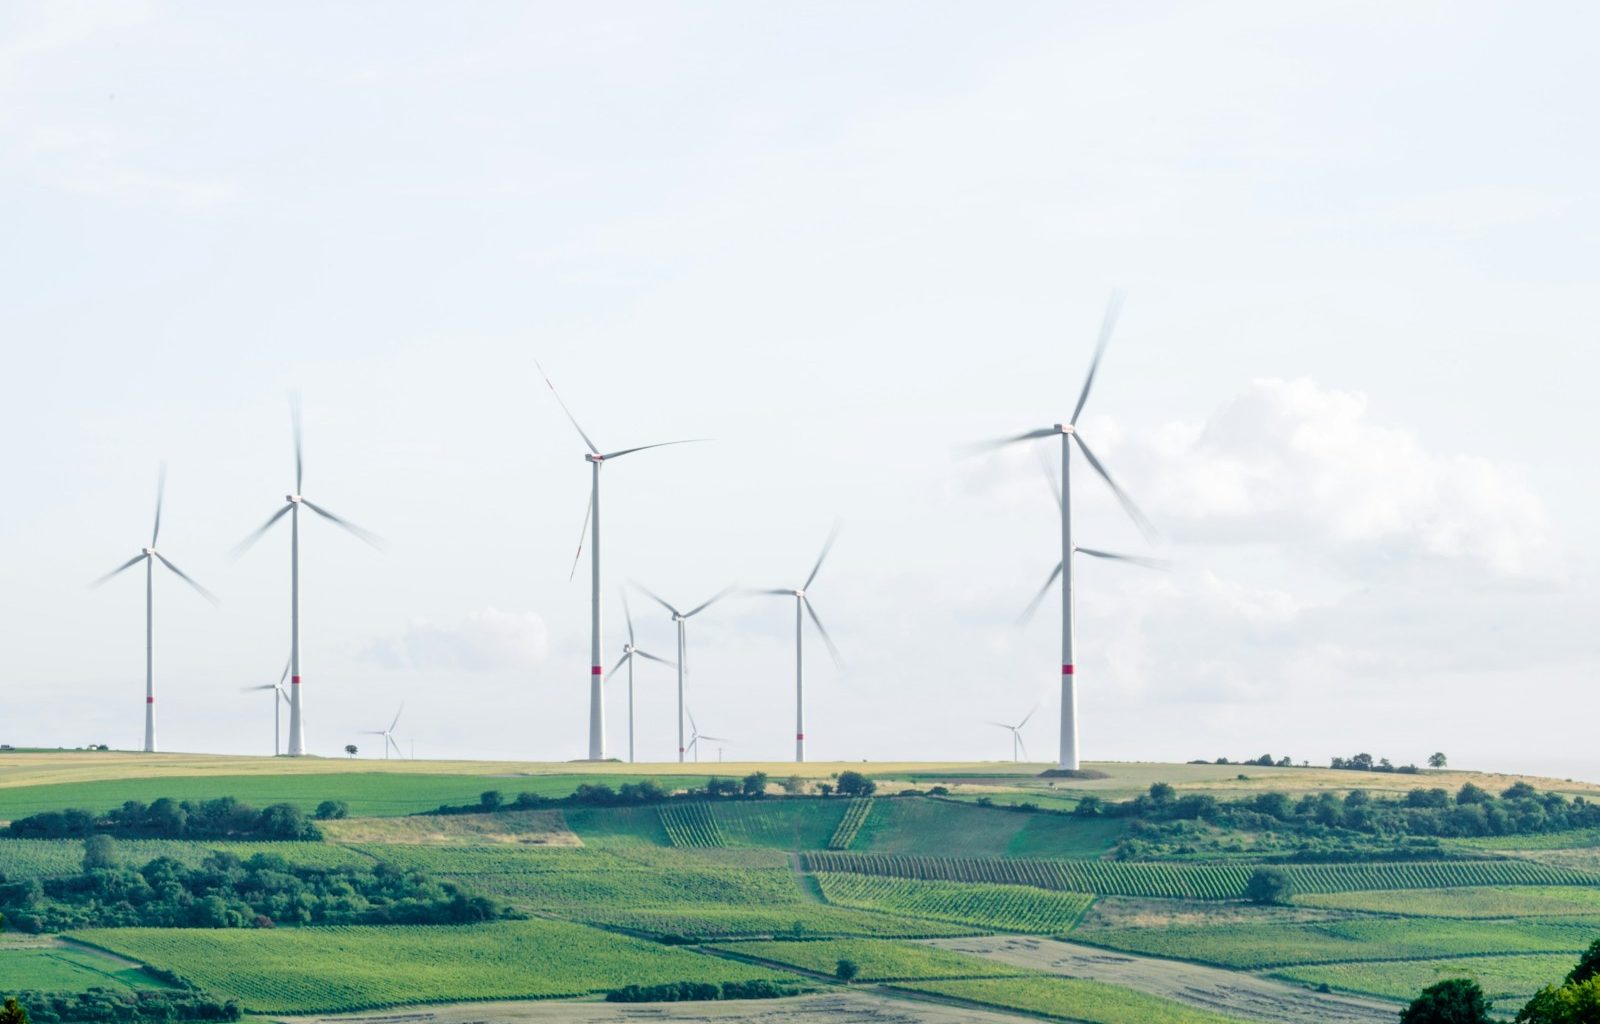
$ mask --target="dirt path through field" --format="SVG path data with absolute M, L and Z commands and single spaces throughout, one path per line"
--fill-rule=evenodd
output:
M 272 1017 L 293 1024 L 558 1024 L 620 1024 L 638 1021 L 660 1021 L 675 1024 L 933 1024 L 1037 1024 L 1037 1018 L 906 1000 L 866 991 L 830 993 L 769 1000 L 737 1000 L 697 1003 L 653 1003 L 649 1004 L 553 1002 L 476 1002 L 337 1016 Z
M 1281 1024 L 1392 1024 L 1397 1015 L 1398 1005 L 1354 996 L 1318 993 L 1308 989 L 1240 972 L 1177 961 L 1130 955 L 1072 943 L 1018 936 L 981 937 L 927 940 L 926 944 L 953 951 L 982 956 L 1015 966 L 1047 971 L 1064 976 L 1108 982 L 1228 1015 Z

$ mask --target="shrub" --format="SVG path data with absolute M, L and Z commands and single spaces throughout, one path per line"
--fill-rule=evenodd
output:
M 1491 1024 L 1492 1019 L 1488 1014 L 1488 1005 L 1477 981 L 1467 978 L 1450 978 L 1427 987 L 1400 1015 L 1401 1024 Z
M 842 981 L 849 982 L 856 978 L 859 973 L 859 965 L 853 960 L 846 958 L 842 958 L 837 961 L 835 972 L 835 976 Z
M 1282 868 L 1263 866 L 1255 869 L 1250 876 L 1245 886 L 1245 898 L 1251 902 L 1264 905 L 1286 903 L 1291 895 L 1291 883 L 1288 875 Z
M 869 796 L 875 793 L 877 787 L 875 782 L 859 772 L 847 770 L 840 773 L 836 781 L 836 788 L 841 795 L 850 796 Z

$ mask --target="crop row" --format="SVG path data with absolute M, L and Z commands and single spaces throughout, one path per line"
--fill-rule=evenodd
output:
M 160 857 L 167 857 L 195 867 L 212 851 L 222 851 L 246 858 L 258 853 L 278 855 L 293 863 L 314 866 L 339 866 L 366 862 L 365 858 L 343 847 L 313 842 L 245 842 L 166 840 L 117 840 L 114 845 L 114 855 L 120 863 L 137 867 Z M 12 880 L 76 874 L 81 870 L 85 844 L 79 839 L 22 839 L 2 838 L 0 842 L 0 874 Z
M 726 843 L 709 805 L 703 802 L 662 805 L 659 809 L 662 824 L 673 846 L 693 848 L 702 847 L 721 847 Z
M 1051 934 L 1062 934 L 1073 929 L 1095 897 L 1084 893 L 1044 892 L 1029 886 L 906 880 L 862 875 L 821 873 L 815 876 L 827 901 L 832 904 L 928 918 L 996 930 Z
M 1048 889 L 1114 895 L 1211 900 L 1242 898 L 1252 867 L 1246 864 L 1207 864 L 1038 860 L 870 854 L 818 851 L 803 854 L 804 867 L 813 872 L 840 872 L 928 880 L 1026 885 Z M 1323 893 L 1379 889 L 1409 889 L 1493 885 L 1593 885 L 1594 879 L 1586 873 L 1556 866 L 1523 861 L 1505 860 L 1287 866 L 1285 870 L 1294 892 Z
M 869 796 L 852 799 L 828 843 L 828 850 L 844 850 L 849 848 L 860 829 L 867 819 L 873 807 L 873 798 Z

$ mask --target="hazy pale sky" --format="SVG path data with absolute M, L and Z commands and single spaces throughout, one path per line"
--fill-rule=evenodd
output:
M 1023 735 L 1036 759 L 1053 758 L 1058 662 L 1055 597 L 1027 628 L 1014 620 L 1059 557 L 1055 506 L 1031 451 L 962 459 L 963 443 L 1051 424 L 1070 415 L 1108 292 L 1126 288 L 1126 310 L 1082 425 L 1163 534 L 1149 549 L 1097 481 L 1077 476 L 1080 543 L 1172 558 L 1170 574 L 1086 563 L 1077 590 L 1084 755 L 1091 760 L 1356 753 L 1600 779 L 1592 725 L 1597 668 L 1594 414 L 1599 155 L 1593 121 L 1600 9 L 1573 4 L 1331 4 L 10 4 L 0 11 L 0 426 L 4 432 L 1 742 L 136 747 L 142 732 L 143 597 L 137 573 L 85 589 L 147 540 L 159 461 L 171 464 L 161 550 L 223 598 L 215 610 L 167 574 L 156 580 L 157 700 L 165 750 L 268 751 L 270 701 L 239 689 L 277 678 L 288 646 L 288 533 L 278 529 L 236 563 L 227 554 L 293 487 L 287 392 L 304 390 L 307 496 L 388 539 L 380 554 L 321 520 L 303 524 L 303 641 L 309 746 L 328 756 L 407 705 L 397 735 L 420 756 L 574 759 L 586 752 L 588 569 L 567 580 L 588 494 L 582 446 L 535 373 L 539 358 L 604 449 L 697 435 L 715 442 L 632 455 L 606 469 L 607 662 L 621 652 L 620 586 L 630 578 L 686 604 L 726 586 L 797 586 L 836 517 L 844 529 L 812 596 L 847 660 L 838 672 L 808 636 L 809 750 L 814 758 L 1003 758 L 1010 739 L 983 721 L 1041 711 Z M 784 759 L 792 753 L 793 606 L 751 597 L 721 603 L 691 623 L 690 707 L 731 758 Z M 664 761 L 674 749 L 671 673 L 646 667 L 638 677 L 640 758 Z M 642 645 L 670 656 L 671 623 L 636 598 Z M 609 687 L 610 750 L 625 750 L 624 690 Z

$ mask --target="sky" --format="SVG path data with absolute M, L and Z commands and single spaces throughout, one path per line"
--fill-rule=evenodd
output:
M 0 10 L 0 463 L 6 587 L 0 588 L 0 743 L 137 748 L 143 728 L 143 604 L 137 572 L 87 588 L 148 541 L 159 464 L 169 465 L 160 551 L 221 597 L 214 608 L 168 573 L 155 580 L 156 689 L 164 750 L 270 752 L 270 696 L 288 652 L 288 534 L 281 526 L 236 560 L 229 553 L 293 488 L 289 393 L 303 394 L 307 497 L 383 537 L 381 552 L 320 519 L 302 523 L 302 635 L 308 747 L 330 757 L 402 713 L 396 738 L 417 756 L 568 760 L 587 753 L 588 568 L 574 563 L 590 483 L 581 442 L 543 384 L 536 359 L 602 449 L 709 437 L 616 460 L 604 472 L 606 662 L 622 653 L 622 589 L 632 580 L 685 607 L 722 589 L 799 586 L 836 521 L 840 537 L 810 593 L 843 664 L 806 631 L 808 746 L 812 760 L 1009 758 L 1007 723 L 1039 710 L 1021 736 L 1035 760 L 1055 757 L 1060 608 L 1053 593 L 1030 623 L 1017 618 L 1060 556 L 1056 506 L 1034 449 L 971 456 L 970 443 L 1062 422 L 1077 400 L 1109 294 L 1124 290 L 1124 309 L 1080 427 L 1159 530 L 1147 543 L 1079 458 L 1072 477 L 1078 542 L 1171 561 L 1167 572 L 1093 561 L 1079 566 L 1076 604 L 1083 754 L 1088 760 L 1373 756 L 1600 780 L 1591 720 L 1599 656 L 1593 431 L 1600 142 L 1591 128 L 1600 14 L 1591 4 L 1383 3 L 206 4 L 11 3 Z M 728 760 L 780 760 L 793 753 L 793 603 L 739 593 L 689 623 L 688 707 Z M 675 756 L 674 674 L 653 664 L 635 677 L 639 759 Z M 639 645 L 671 658 L 669 617 L 634 590 Z M 608 754 L 627 752 L 626 683 L 607 683 Z

